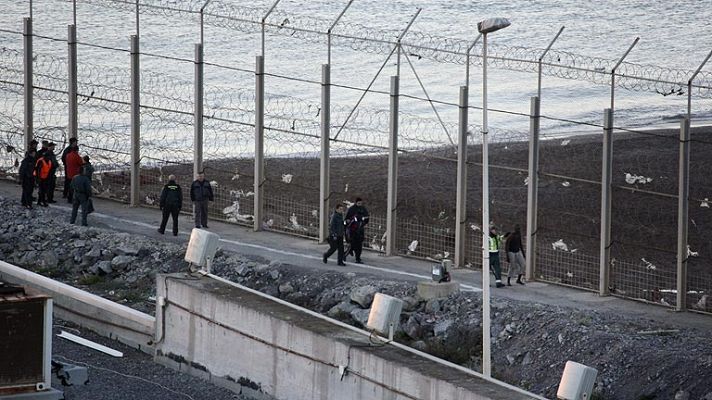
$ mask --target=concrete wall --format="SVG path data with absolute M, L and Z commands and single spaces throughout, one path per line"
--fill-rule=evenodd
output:
M 176 274 L 157 277 L 157 304 L 156 361 L 201 376 L 245 394 L 287 400 L 385 400 L 424 399 L 461 400 L 470 399 L 533 399 L 539 397 L 492 380 L 486 380 L 476 373 L 399 345 L 375 345 L 370 342 L 367 333 L 238 285 L 207 277 L 195 278 Z M 339 369 L 346 366 L 348 371 L 342 379 Z
M 0 277 L 7 282 L 30 286 L 53 298 L 54 306 L 54 315 L 58 317 L 90 329 L 104 336 L 111 338 L 153 355 L 153 336 L 155 329 L 155 318 L 149 315 L 51 279 L 5 262 L 0 261 Z

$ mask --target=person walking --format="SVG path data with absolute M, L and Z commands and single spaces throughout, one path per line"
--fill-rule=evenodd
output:
M 59 166 L 56 155 L 54 151 L 57 144 L 50 142 L 45 153 L 49 158 L 52 164 L 50 171 L 49 184 L 47 195 L 47 203 L 57 203 L 54 199 L 54 194 L 56 187 L 56 171 L 58 170 Z
M 22 206 L 28 209 L 32 209 L 32 195 L 34 190 L 35 182 L 34 169 L 36 162 L 35 156 L 37 151 L 31 147 L 30 148 L 20 165 L 19 172 L 19 180 L 22 187 L 22 195 L 21 200 Z
M 205 180 L 204 173 L 200 172 L 197 176 L 197 179 L 191 184 L 190 191 L 190 198 L 194 205 L 194 212 L 195 228 L 208 228 L 207 221 L 208 223 L 208 202 L 214 200 L 212 188 L 209 182 Z
M 68 198 L 69 195 L 71 178 L 67 172 L 68 165 L 67 161 L 67 157 L 70 151 L 74 149 L 78 151 L 77 138 L 69 138 L 69 145 L 62 151 L 61 160 L 64 167 L 65 173 L 64 185 L 63 190 L 63 198 Z M 69 202 L 71 203 L 71 199 Z
M 169 216 L 172 216 L 173 225 L 173 229 L 172 231 L 174 236 L 178 236 L 178 216 L 182 206 L 182 191 L 180 185 L 177 184 L 175 175 L 170 174 L 168 178 L 168 182 L 162 190 L 160 197 L 160 208 L 162 211 L 162 220 L 158 231 L 160 234 L 164 234 Z
M 67 197 L 68 203 L 73 203 L 73 194 L 72 189 L 71 182 L 73 178 L 81 174 L 81 168 L 83 161 L 78 151 L 78 146 L 74 145 L 76 146 L 70 147 L 65 159 L 65 180 L 69 180 L 70 183 L 68 187 Z
M 335 211 L 331 216 L 328 242 L 330 246 L 329 250 L 323 254 L 323 263 L 327 263 L 328 258 L 335 252 L 338 251 L 337 256 L 337 265 L 341 266 L 345 266 L 344 259 L 344 246 L 343 242 L 345 229 L 344 228 L 344 204 L 339 204 L 335 206 Z
M 38 196 L 37 205 L 47 207 L 48 205 L 47 200 L 50 183 L 50 176 L 52 167 L 52 163 L 49 155 L 46 151 L 43 156 L 39 156 L 35 164 L 34 174 L 38 182 Z
M 87 216 L 90 211 L 90 207 L 92 194 L 92 190 L 91 183 L 87 175 L 83 174 L 77 174 L 72 180 L 70 184 L 71 188 L 71 192 L 73 196 L 72 200 L 72 211 L 70 220 L 70 224 L 74 224 L 76 222 L 79 206 L 82 210 L 81 223 L 82 226 L 87 226 Z
M 369 213 L 363 203 L 363 198 L 357 197 L 354 204 L 347 211 L 345 219 L 346 227 L 346 236 L 349 243 L 349 249 L 346 253 L 346 256 L 350 255 L 354 255 L 356 263 L 361 264 L 362 262 L 361 257 L 363 246 L 363 242 L 365 239 L 365 227 L 369 221 Z
M 490 270 L 492 270 L 495 276 L 496 287 L 499 288 L 505 287 L 501 280 L 501 268 L 500 257 L 499 253 L 501 248 L 502 240 L 502 236 L 497 233 L 497 229 L 495 225 L 491 225 L 489 231 L 489 264 Z
M 513 233 L 509 233 L 505 235 L 506 239 L 505 246 L 509 268 L 507 285 L 511 287 L 511 280 L 516 274 L 517 278 L 516 283 L 523 285 L 525 284 L 522 280 L 523 273 L 525 266 L 525 260 L 523 252 L 523 248 L 521 238 L 521 229 L 519 225 L 515 225 L 515 229 Z

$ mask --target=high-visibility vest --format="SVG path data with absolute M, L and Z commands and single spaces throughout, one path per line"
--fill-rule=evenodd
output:
M 37 160 L 34 175 L 37 176 L 37 171 L 39 168 L 39 178 L 44 180 L 45 179 L 49 178 L 50 172 L 52 166 L 52 162 L 48 160 L 47 159 L 46 161 L 44 157 L 42 157 Z
M 488 238 L 489 238 L 489 252 L 494 253 L 498 253 L 500 248 L 502 237 L 499 235 L 495 235 L 494 237 L 490 235 Z

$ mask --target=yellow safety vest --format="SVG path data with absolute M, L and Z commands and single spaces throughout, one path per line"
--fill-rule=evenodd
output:
M 488 235 L 489 241 L 489 252 L 492 253 L 498 253 L 500 249 L 501 243 L 503 237 L 499 235 L 495 235 L 494 237 L 490 235 L 489 237 Z

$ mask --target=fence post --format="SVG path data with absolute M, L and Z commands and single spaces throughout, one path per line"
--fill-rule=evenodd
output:
M 458 267 L 464 267 L 465 261 L 466 219 L 467 219 L 466 208 L 467 176 L 468 112 L 468 86 L 461 86 L 459 96 L 459 135 L 458 139 L 457 164 L 456 220 L 454 264 Z
M 23 20 L 23 34 L 24 56 L 24 142 L 25 151 L 30 150 L 30 142 L 34 139 L 33 126 L 33 51 L 32 28 L 32 19 L 25 17 Z
M 131 168 L 130 207 L 136 207 L 140 205 L 139 195 L 140 187 L 140 76 L 139 53 L 139 37 L 132 34 L 130 38 L 131 42 L 130 50 L 131 60 Z
M 677 266 L 677 296 L 676 311 L 685 311 L 687 308 L 687 285 L 688 237 L 689 178 L 690 160 L 690 122 L 689 118 L 685 118 L 681 121 L 679 151 L 679 182 L 678 205 L 678 231 Z
M 397 202 L 398 148 L 398 130 L 399 108 L 399 76 L 392 76 L 390 82 L 390 89 L 389 146 L 388 171 L 387 215 L 386 228 L 386 242 L 385 255 L 390 256 L 396 254 L 396 232 Z
M 77 138 L 78 134 L 78 109 L 77 86 L 77 54 L 76 31 L 76 25 L 68 25 L 68 134 L 69 138 Z
M 540 118 L 540 98 L 535 96 L 531 98 L 530 105 L 530 131 L 528 176 L 527 221 L 526 263 L 526 272 L 525 276 L 527 280 L 535 280 L 537 235 L 538 227 L 538 182 L 539 160 L 539 140 Z
M 199 173 L 203 172 L 203 125 L 204 103 L 204 95 L 203 86 L 204 76 L 203 51 L 202 44 L 198 43 L 195 47 L 194 78 L 194 135 L 193 154 L 194 162 L 193 171 L 195 179 Z
M 256 79 L 255 102 L 255 143 L 254 202 L 254 231 L 260 231 L 262 228 L 264 200 L 264 191 L 263 187 L 264 181 L 264 60 L 263 56 L 256 56 L 256 68 L 255 73 Z
M 601 220 L 600 257 L 599 296 L 605 296 L 609 295 L 610 268 L 611 264 L 610 250 L 611 244 L 611 214 L 612 198 L 611 194 L 613 151 L 612 147 L 613 113 L 613 109 L 609 108 L 604 110 L 604 127 L 603 142 L 602 165 Z
M 319 243 L 324 243 L 327 239 L 328 235 L 330 204 L 329 205 L 330 193 L 330 64 L 322 64 L 322 71 L 321 114 L 321 147 L 320 170 L 320 196 L 319 233 Z

